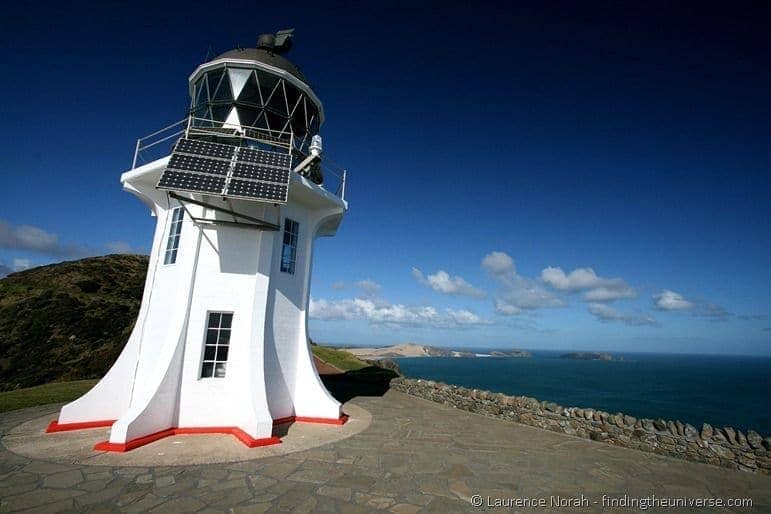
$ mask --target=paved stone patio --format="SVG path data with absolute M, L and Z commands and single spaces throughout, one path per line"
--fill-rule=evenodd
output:
M 550 498 L 553 494 L 571 498 L 582 493 L 591 501 L 601 501 L 602 495 L 638 497 L 650 496 L 667 497 L 753 498 L 754 508 L 718 509 L 713 512 L 771 512 L 771 477 L 733 471 L 646 454 L 462 412 L 389 390 L 384 396 L 356 397 L 349 401 L 372 414 L 372 424 L 363 432 L 327 445 L 290 454 L 232 463 L 159 467 L 103 466 L 59 463 L 25 457 L 9 451 L 4 445 L 0 451 L 0 512 L 114 511 L 137 512 L 367 512 L 378 510 L 400 513 L 427 512 L 472 512 L 490 509 L 475 509 L 469 501 L 472 496 Z M 55 416 L 58 406 L 53 405 L 0 414 L 0 433 L 4 436 L 17 426 L 45 415 Z M 601 504 L 590 503 L 588 507 L 572 510 L 564 508 L 500 509 L 511 512 L 625 512 L 603 509 Z M 710 512 L 709 508 L 667 509 L 662 512 Z

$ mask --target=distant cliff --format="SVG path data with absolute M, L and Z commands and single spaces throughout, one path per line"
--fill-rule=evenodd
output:
M 527 351 L 519 349 L 513 350 L 494 350 L 490 352 L 491 357 L 526 358 L 532 357 L 531 353 Z
M 44 266 L 12 274 L 0 280 L 0 390 L 9 390 L 61 380 L 72 380 L 102 377 L 116 359 L 128 339 L 139 309 L 149 257 L 134 255 L 110 255 Z
M 405 344 L 395 345 L 386 347 L 370 348 L 346 348 L 346 350 L 360 358 L 369 359 L 380 359 L 398 357 L 451 357 L 464 358 L 487 357 L 518 357 L 523 358 L 532 356 L 528 351 L 516 349 L 512 350 L 494 350 L 487 354 L 482 354 L 466 350 L 455 350 L 425 345 L 407 343 Z
M 597 352 L 574 352 L 561 355 L 560 357 L 564 359 L 579 360 L 590 360 L 613 361 L 617 361 L 624 360 L 620 357 L 617 357 L 607 353 Z

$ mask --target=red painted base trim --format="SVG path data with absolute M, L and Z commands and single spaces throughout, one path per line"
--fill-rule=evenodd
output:
M 67 423 L 62 424 L 58 423 L 58 420 L 53 420 L 46 429 L 46 433 L 60 432 L 93 428 L 111 427 L 115 420 L 105 420 L 85 422 Z
M 126 452 L 166 437 L 177 435 L 210 434 L 229 434 L 234 436 L 245 445 L 250 448 L 282 443 L 280 439 L 274 436 L 266 438 L 254 439 L 242 430 L 236 427 L 183 427 L 181 428 L 172 428 L 161 431 L 142 437 L 131 440 L 124 443 L 112 443 L 108 441 L 99 442 L 94 447 L 95 450 L 101 451 Z
M 294 416 L 289 416 L 287 417 L 275 419 L 273 421 L 273 426 L 276 426 L 296 421 Z
M 166 437 L 177 435 L 200 434 L 231 434 L 245 445 L 250 448 L 281 443 L 279 438 L 274 436 L 266 438 L 254 439 L 242 430 L 236 427 L 183 427 L 181 428 L 171 428 L 122 443 L 112 443 L 108 441 L 103 441 L 96 444 L 93 449 L 100 451 L 126 452 Z M 108 420 L 59 424 L 56 419 L 48 425 L 46 432 L 49 433 L 94 428 L 110 427 L 116 420 Z M 344 425 L 350 417 L 344 414 L 337 418 L 327 418 L 292 416 L 273 420 L 274 426 L 293 422 Z
M 142 437 L 131 440 L 124 443 L 112 443 L 108 441 L 104 441 L 97 443 L 94 447 L 95 450 L 104 451 L 125 452 L 169 436 L 174 435 L 174 428 L 164 430 Z
M 336 425 L 344 425 L 350 417 L 344 414 L 337 418 L 322 418 L 314 417 L 292 416 L 277 419 L 272 422 L 274 426 L 292 422 L 307 423 L 329 424 Z

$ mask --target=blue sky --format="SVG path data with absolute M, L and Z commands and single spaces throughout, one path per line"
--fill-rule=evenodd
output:
M 155 5 L 75 3 L 6 5 L 0 27 L 2 79 L 0 83 L 2 206 L 0 213 L 0 263 L 5 271 L 99 253 L 148 251 L 154 221 L 138 201 L 120 189 L 119 176 L 129 166 L 135 139 L 183 117 L 188 103 L 186 77 L 211 53 L 254 44 L 257 33 L 295 26 L 297 39 L 289 57 L 301 67 L 325 105 L 327 120 L 322 130 L 327 155 L 349 168 L 349 212 L 336 238 L 318 240 L 314 260 L 311 333 L 315 340 L 341 344 L 386 344 L 408 341 L 451 346 L 508 347 L 711 353 L 771 354 L 771 174 L 771 70 L 767 42 L 770 8 L 748 4 L 692 9 L 653 3 L 592 6 L 581 2 L 479 4 L 473 8 L 447 1 L 420 7 L 300 4 L 270 7 L 255 3 Z

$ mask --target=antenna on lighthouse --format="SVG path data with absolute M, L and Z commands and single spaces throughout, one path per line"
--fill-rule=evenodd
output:
M 270 33 L 258 35 L 257 48 L 267 49 L 277 54 L 282 54 L 288 52 L 292 46 L 292 39 L 294 28 L 277 31 L 275 35 Z

